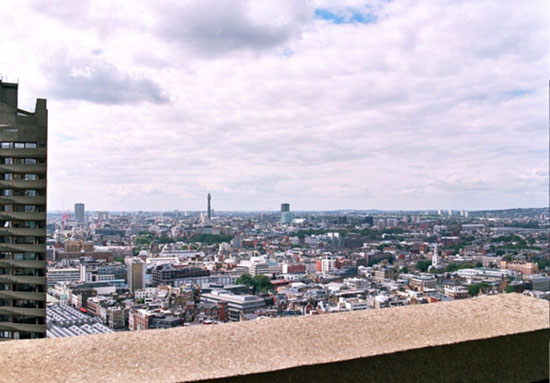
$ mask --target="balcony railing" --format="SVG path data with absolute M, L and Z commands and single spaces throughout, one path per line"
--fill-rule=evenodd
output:
M 251 321 L 216 325 L 118 333 L 70 338 L 12 341 L 0 343 L 0 381 L 12 382 L 25 381 L 56 382 L 92 381 L 115 382 L 179 382 L 192 381 L 283 382 L 291 381 L 318 382 L 396 382 L 401 381 L 436 382 L 533 382 L 542 381 L 548 377 L 549 302 L 515 294 L 501 294 L 457 301 L 315 316 Z

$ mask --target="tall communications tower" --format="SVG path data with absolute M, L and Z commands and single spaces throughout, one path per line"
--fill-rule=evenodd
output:
M 207 216 L 209 222 L 211 219 L 211 195 L 212 194 L 208 193 L 207 198 Z

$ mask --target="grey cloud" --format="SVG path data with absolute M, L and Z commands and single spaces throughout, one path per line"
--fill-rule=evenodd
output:
M 74 66 L 68 65 L 57 66 L 52 72 L 51 93 L 54 97 L 69 100 L 80 100 L 100 104 L 132 104 L 146 102 L 157 104 L 168 103 L 169 99 L 155 82 L 146 78 L 136 78 L 122 72 L 112 65 L 101 63 L 94 66 L 78 65 Z
M 258 3 L 238 1 L 201 1 L 183 5 L 171 3 L 165 3 L 159 7 L 159 23 L 158 30 L 162 36 L 183 46 L 189 47 L 201 54 L 207 56 L 221 55 L 234 51 L 245 50 L 260 51 L 272 48 L 300 35 L 302 28 L 311 18 L 313 14 L 313 9 L 303 2 L 285 3 L 278 13 L 273 14 L 267 19 L 257 19 L 251 10 L 252 5 L 258 6 Z M 276 3 L 280 7 L 284 3 Z

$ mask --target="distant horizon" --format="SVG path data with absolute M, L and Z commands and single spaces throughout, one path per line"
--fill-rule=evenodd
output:
M 441 210 L 443 216 L 448 216 L 449 209 L 373 209 L 355 209 L 307 210 L 292 210 L 291 208 L 290 212 L 302 213 L 317 212 L 324 212 L 328 213 L 333 212 L 390 212 L 435 212 Z M 177 209 L 167 210 L 116 210 L 94 209 L 86 209 L 85 213 L 97 212 L 120 213 L 137 213 L 141 212 L 146 213 L 163 213 L 184 212 L 197 213 L 206 212 L 206 210 Z M 464 211 L 469 213 L 482 212 L 516 210 L 550 210 L 550 206 L 545 207 L 519 207 L 496 209 L 482 209 L 478 210 L 452 209 L 453 212 L 459 212 Z M 280 213 L 280 210 L 220 210 L 212 209 L 213 212 L 228 213 L 236 213 L 240 212 L 249 213 L 261 213 L 265 212 L 270 213 Z M 73 210 L 48 210 L 47 214 L 62 214 L 66 212 L 74 212 L 74 208 Z M 459 217 L 460 215 L 454 214 L 453 216 Z

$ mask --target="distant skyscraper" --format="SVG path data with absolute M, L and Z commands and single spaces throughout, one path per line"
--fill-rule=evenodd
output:
M 432 265 L 434 266 L 438 266 L 439 262 L 438 249 L 438 244 L 436 243 L 435 245 L 433 254 L 432 259 Z
M 127 276 L 127 281 L 129 289 L 133 292 L 140 289 L 143 289 L 145 285 L 145 264 L 142 259 L 135 257 L 126 258 Z
M 286 224 L 287 224 L 291 223 L 294 217 L 292 213 L 290 211 L 290 205 L 287 203 L 282 203 L 281 206 L 281 223 Z
M 448 215 L 451 216 L 452 216 L 453 212 L 452 209 L 449 209 L 448 211 Z
M 75 213 L 75 218 L 78 224 L 83 224 L 85 221 L 85 205 L 82 203 L 76 203 L 74 207 Z
M 207 216 L 209 222 L 211 219 L 211 195 L 212 194 L 208 193 L 207 198 Z
M 468 211 L 465 211 L 464 213 L 464 217 L 467 218 L 468 218 L 469 214 Z
M 0 244 L 0 339 L 28 339 L 46 337 L 46 231 L 47 121 L 48 113 L 45 99 L 37 99 L 34 113 L 18 109 L 18 84 L 0 81 L 0 223 L 2 240 Z

